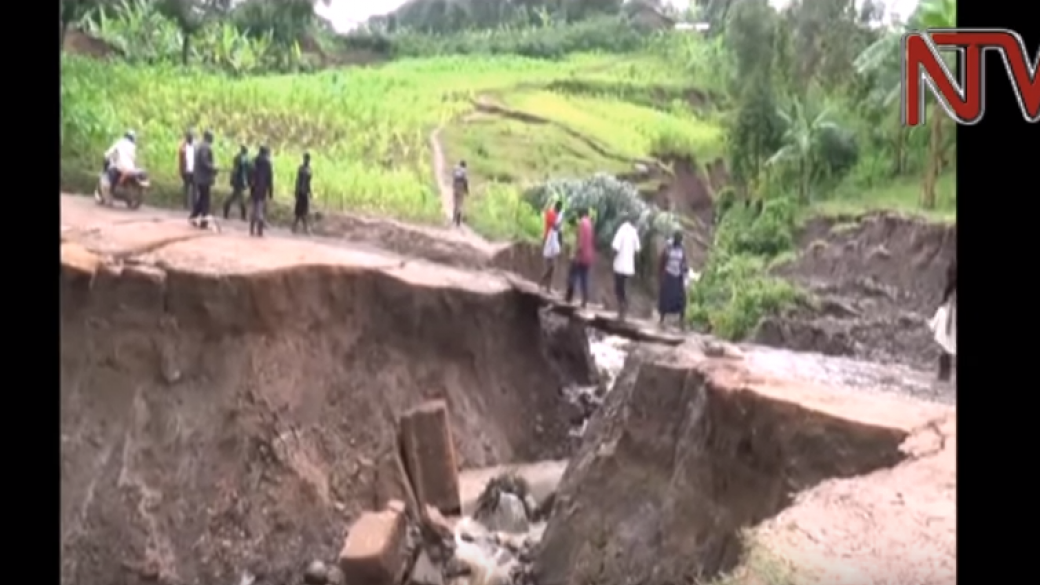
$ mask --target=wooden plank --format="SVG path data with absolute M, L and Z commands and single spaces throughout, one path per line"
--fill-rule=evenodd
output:
M 680 345 L 686 338 L 682 335 L 660 330 L 655 323 L 645 320 L 634 320 L 618 321 L 615 313 L 600 305 L 589 305 L 585 309 L 574 303 L 566 303 L 563 298 L 549 295 L 532 283 L 517 277 L 509 279 L 515 290 L 520 293 L 536 297 L 542 305 L 555 314 L 580 321 L 588 326 L 609 334 L 637 341 L 670 345 Z

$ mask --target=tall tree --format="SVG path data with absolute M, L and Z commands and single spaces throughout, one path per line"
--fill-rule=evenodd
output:
M 782 138 L 784 146 L 767 161 L 768 166 L 783 163 L 793 164 L 797 170 L 799 197 L 804 202 L 808 202 L 813 175 L 817 168 L 816 155 L 820 141 L 826 132 L 838 130 L 838 126 L 830 120 L 830 113 L 827 109 L 815 110 L 811 103 L 795 97 L 786 111 L 780 109 L 778 113 L 785 123 L 786 129 Z
M 899 94 L 899 79 L 878 75 L 880 71 L 899 57 L 897 52 L 900 45 L 900 38 L 907 28 L 912 29 L 955 28 L 956 24 L 956 0 L 924 0 L 918 7 L 907 26 L 890 31 L 861 52 L 855 62 L 856 70 L 861 74 L 878 76 L 879 90 L 884 92 L 886 102 L 893 103 Z M 929 142 L 928 155 L 922 183 L 920 203 L 923 208 L 932 209 L 936 206 L 938 195 L 936 191 L 939 175 L 942 169 L 947 150 L 952 143 L 946 139 L 945 127 L 948 123 L 945 115 L 933 106 L 931 114 L 928 118 L 929 130 Z M 955 63 L 950 63 L 951 70 L 955 70 Z
M 156 6 L 160 13 L 174 21 L 180 30 L 181 34 L 181 60 L 183 65 L 188 65 L 191 52 L 191 43 L 195 34 L 204 26 L 206 20 L 215 6 L 208 0 L 158 0 Z
M 275 42 L 282 45 L 289 45 L 299 41 L 317 25 L 317 18 L 314 11 L 317 4 L 328 5 L 329 0 L 246 0 L 234 7 L 232 14 L 236 23 L 247 34 L 258 36 L 269 32 Z
M 746 84 L 771 83 L 774 39 L 776 35 L 777 15 L 767 0 L 742 0 L 734 5 L 730 11 L 726 24 L 725 44 L 735 59 L 736 71 L 735 87 L 733 93 L 739 95 Z
M 64 43 L 69 27 L 74 23 L 83 18 L 86 14 L 104 4 L 104 0 L 61 0 L 60 5 L 60 31 L 59 44 L 60 52 L 64 47 Z

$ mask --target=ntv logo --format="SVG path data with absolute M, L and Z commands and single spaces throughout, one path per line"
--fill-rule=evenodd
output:
M 932 29 L 905 34 L 903 38 L 902 115 L 904 124 L 914 127 L 925 122 L 925 93 L 922 87 L 927 86 L 945 112 L 959 124 L 971 125 L 980 121 L 985 112 L 985 53 L 991 50 L 1000 54 L 1023 116 L 1028 123 L 1040 121 L 1040 84 L 1037 79 L 1037 70 L 1040 63 L 1040 52 L 1031 60 L 1027 58 L 1024 41 L 1018 33 L 1005 29 Z M 959 82 L 941 57 L 940 50 L 952 48 L 958 52 L 961 73 Z

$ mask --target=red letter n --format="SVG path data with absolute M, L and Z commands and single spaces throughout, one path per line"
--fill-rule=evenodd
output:
M 981 86 L 982 52 L 979 44 L 962 41 L 957 31 L 909 32 L 903 38 L 902 118 L 905 125 L 917 126 L 925 122 L 926 103 L 922 85 L 927 84 L 938 103 L 951 118 L 962 124 L 974 124 L 981 119 L 983 112 L 983 102 Z M 943 60 L 938 47 L 954 47 L 963 57 L 961 82 L 956 83 L 953 73 Z

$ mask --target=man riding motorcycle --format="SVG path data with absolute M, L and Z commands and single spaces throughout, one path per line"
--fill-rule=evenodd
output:
M 108 174 L 110 189 L 115 189 L 121 180 L 137 170 L 136 163 L 136 136 L 133 130 L 129 130 L 105 152 L 105 170 Z

